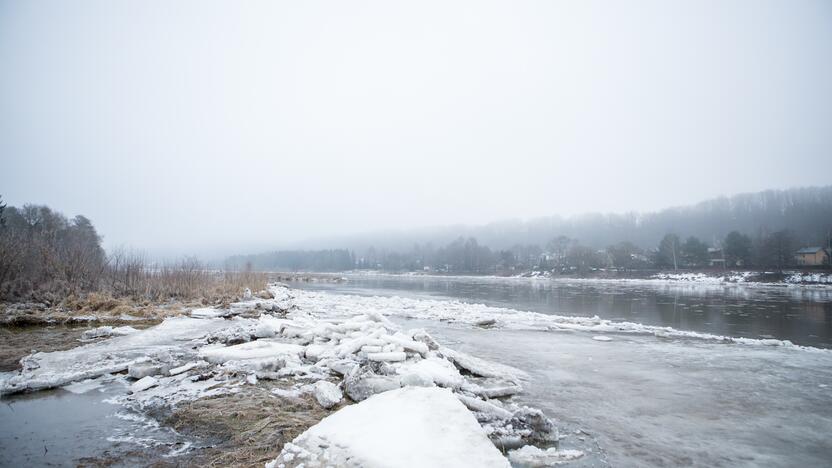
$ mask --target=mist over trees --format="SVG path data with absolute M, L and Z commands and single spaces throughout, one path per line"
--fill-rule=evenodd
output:
M 225 263 L 228 268 L 235 269 L 241 269 L 251 268 L 259 270 L 317 271 L 322 272 L 343 271 L 356 268 L 357 264 L 353 253 L 346 249 L 332 249 L 328 250 L 306 251 L 301 250 L 293 251 L 279 251 L 254 255 L 242 255 L 229 257 Z
M 337 271 L 364 269 L 392 271 L 430 271 L 473 274 L 507 274 L 524 271 L 583 272 L 604 268 L 630 270 L 704 268 L 717 266 L 783 268 L 795 265 L 794 251 L 801 246 L 827 246 L 832 229 L 832 186 L 745 194 L 706 201 L 690 207 L 673 208 L 646 214 L 588 215 L 565 219 L 554 217 L 529 221 L 496 223 L 476 228 L 451 227 L 429 233 L 422 231 L 412 236 L 411 242 L 402 245 L 406 236 L 377 239 L 372 236 L 342 240 L 340 245 L 348 247 L 334 250 L 292 250 L 228 258 L 228 266 L 240 268 L 248 265 L 260 270 Z M 449 232 L 456 232 L 455 236 L 447 238 Z
M 627 241 L 643 249 L 655 248 L 667 233 L 676 233 L 686 238 L 692 235 L 710 245 L 714 245 L 733 230 L 754 238 L 766 236 L 777 231 L 788 230 L 794 233 L 796 243 L 803 245 L 824 245 L 832 224 L 832 186 L 771 190 L 712 199 L 690 206 L 670 208 L 651 213 L 589 214 L 565 218 L 557 216 L 521 221 L 503 221 L 480 226 L 454 226 L 332 237 L 306 242 L 296 247 L 311 250 L 336 246 L 360 253 L 371 247 L 402 252 L 408 250 L 415 244 L 447 245 L 461 236 L 465 238 L 473 237 L 481 244 L 497 250 L 513 248 L 516 244 L 546 247 L 548 242 L 559 236 L 579 240 L 584 245 L 597 249 L 603 249 L 618 242 Z M 552 212 L 558 211 L 558 205 L 569 201 L 552 200 Z
M 401 272 L 424 271 L 460 274 L 516 274 L 536 271 L 557 274 L 584 273 L 600 269 L 633 270 L 711 268 L 728 267 L 782 269 L 796 266 L 795 250 L 807 246 L 829 247 L 832 230 L 832 186 L 828 187 L 765 192 L 703 202 L 692 207 L 671 209 L 648 215 L 593 215 L 569 219 L 552 218 L 521 224 L 522 228 L 494 230 L 497 224 L 479 228 L 484 236 L 458 235 L 446 241 L 420 241 L 393 249 L 388 242 L 356 248 L 287 250 L 228 258 L 223 266 L 228 271 L 343 271 L 361 269 Z M 195 258 L 165 265 L 151 265 L 141 255 L 118 248 L 107 256 L 92 221 L 83 216 L 68 217 L 45 206 L 7 207 L 0 198 L 0 298 L 20 298 L 34 291 L 59 291 L 63 294 L 99 290 L 145 298 L 188 297 L 198 290 L 214 284 L 217 276 Z

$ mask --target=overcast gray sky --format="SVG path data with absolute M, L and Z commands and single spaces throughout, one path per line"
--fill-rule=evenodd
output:
M 306 238 L 374 230 L 600 211 L 654 210 L 723 194 L 832 183 L 832 2 L 827 0 L 559 1 L 278 2 L 274 1 L 0 1 L 0 193 L 12 206 L 32 202 L 91 217 L 109 246 L 123 243 L 152 252 L 196 253 L 258 250 Z

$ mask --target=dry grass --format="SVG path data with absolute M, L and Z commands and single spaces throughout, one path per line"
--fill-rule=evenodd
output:
M 111 267 L 107 283 L 101 288 L 117 297 L 130 297 L 136 300 L 162 301 L 177 300 L 181 301 L 198 300 L 205 304 L 217 304 L 231 302 L 240 299 L 245 289 L 248 288 L 255 292 L 266 289 L 269 279 L 267 273 L 248 271 L 225 271 L 209 270 L 195 260 L 184 260 L 177 264 L 154 268 L 149 267 L 140 260 L 135 260 L 130 263 L 117 263 Z
M 266 463 L 277 457 L 285 444 L 328 415 L 329 411 L 322 408 L 309 396 L 298 398 L 281 398 L 270 393 L 275 384 L 261 382 L 254 386 L 246 386 L 240 393 L 198 400 L 177 408 L 167 422 L 177 430 L 217 441 L 217 446 L 197 452 L 188 464 L 207 466 L 261 467 Z

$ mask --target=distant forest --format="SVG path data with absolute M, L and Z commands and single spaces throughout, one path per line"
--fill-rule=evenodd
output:
M 320 241 L 344 247 L 337 249 L 300 249 L 231 257 L 225 262 L 229 267 L 266 270 L 319 271 L 342 271 L 354 269 L 374 269 L 390 271 L 435 271 L 459 273 L 505 273 L 536 270 L 569 272 L 600 268 L 639 269 L 674 268 L 697 268 L 713 266 L 715 259 L 724 259 L 726 265 L 734 267 L 788 267 L 794 264 L 794 250 L 808 246 L 828 247 L 832 230 L 832 186 L 758 192 L 714 199 L 691 206 L 672 208 L 653 213 L 594 214 L 565 218 L 555 216 L 527 221 L 500 222 L 477 227 L 451 227 L 407 233 L 397 232 Z

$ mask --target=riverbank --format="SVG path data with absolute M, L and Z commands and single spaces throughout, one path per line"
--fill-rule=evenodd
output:
M 501 281 L 547 280 L 551 281 L 574 282 L 580 281 L 601 283 L 608 282 L 654 284 L 683 284 L 720 285 L 727 286 L 738 285 L 754 287 L 797 287 L 827 289 L 832 289 L 832 273 L 825 271 L 808 271 L 788 270 L 780 272 L 764 271 L 735 271 L 713 270 L 676 272 L 672 271 L 627 271 L 599 270 L 582 274 L 554 274 L 550 272 L 533 271 L 512 275 L 464 275 L 419 272 L 395 273 L 376 271 L 352 271 L 343 273 L 344 278 L 357 277 L 369 277 L 434 278 L 464 278 Z
M 40 302 L 0 302 L 0 371 L 11 371 L 19 368 L 19 360 L 32 352 L 49 352 L 69 349 L 81 343 L 111 336 L 119 333 L 119 329 L 142 329 L 159 324 L 166 318 L 182 316 L 188 314 L 190 310 L 212 304 L 217 307 L 228 307 L 230 303 L 247 297 L 271 298 L 271 293 L 264 289 L 254 294 L 241 288 L 238 293 L 224 292 L 220 295 L 210 295 L 197 300 L 157 300 L 139 299 L 129 296 L 115 297 L 109 294 L 93 292 L 81 295 L 70 295 L 55 304 L 48 301 Z
M 289 466 L 304 457 L 282 452 L 288 442 L 341 407 L 373 401 L 373 395 L 404 387 L 442 387 L 449 392 L 443 408 L 458 408 L 460 428 L 446 428 L 486 442 L 493 448 L 498 464 L 508 464 L 496 447 L 505 451 L 533 445 L 514 457 L 557 457 L 558 429 L 542 412 L 512 403 L 512 398 L 522 391 L 522 373 L 444 347 L 421 330 L 404 330 L 375 311 L 316 310 L 298 302 L 290 289 L 274 285 L 270 299 L 254 298 L 220 307 L 198 307 L 143 330 L 113 328 L 102 330 L 102 337 L 68 350 L 35 353 L 22 358 L 20 371 L 0 374 L 0 394 L 9 394 L 64 387 L 82 381 L 92 392 L 102 379 L 119 379 L 129 386 L 127 391 L 108 400 L 203 441 L 169 450 L 166 456 L 184 457 L 186 463 L 225 464 L 231 461 L 242 466 L 259 466 L 274 458 Z M 381 406 L 390 410 L 408 402 L 410 392 Z M 358 447 L 339 447 L 339 456 L 352 454 Z M 158 448 L 153 441 L 142 440 L 140 445 L 149 450 Z M 130 436 L 122 436 L 119 443 L 130 443 Z M 407 441 L 397 441 L 399 449 L 407 447 Z M 425 422 L 427 428 L 441 421 Z M 442 430 L 430 437 L 442 437 Z

